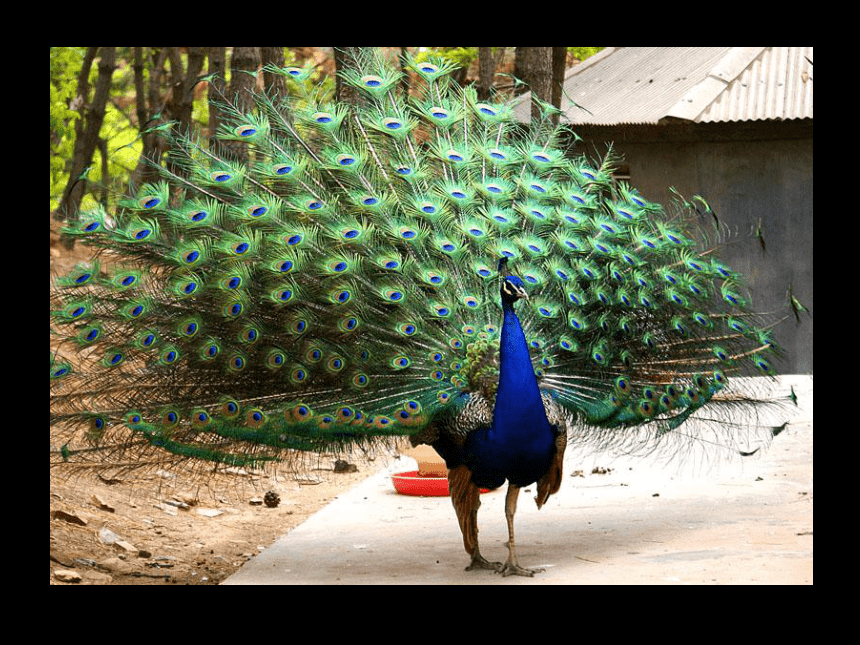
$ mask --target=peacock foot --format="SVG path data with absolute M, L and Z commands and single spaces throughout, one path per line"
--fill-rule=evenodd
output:
M 502 562 L 491 562 L 486 559 L 477 551 L 473 556 L 470 565 L 465 568 L 466 571 L 477 569 L 488 569 L 497 572 L 501 572 L 503 567 Z
M 529 577 L 533 577 L 535 573 L 543 572 L 546 569 L 540 568 L 536 568 L 532 569 L 519 566 L 516 562 L 512 562 L 510 559 L 500 568 L 499 572 L 504 576 L 516 575 Z

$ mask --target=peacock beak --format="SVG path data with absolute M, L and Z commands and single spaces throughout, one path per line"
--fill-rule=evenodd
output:
M 528 293 L 524 289 L 518 285 L 510 281 L 506 280 L 503 286 L 504 290 L 512 297 L 516 300 L 523 299 L 529 300 Z

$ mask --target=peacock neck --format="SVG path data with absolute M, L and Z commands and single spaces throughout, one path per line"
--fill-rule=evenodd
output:
M 500 364 L 498 386 L 493 415 L 493 426 L 495 431 L 508 436 L 515 435 L 532 434 L 549 427 L 524 332 L 512 304 L 503 300 L 503 323 L 500 341 Z

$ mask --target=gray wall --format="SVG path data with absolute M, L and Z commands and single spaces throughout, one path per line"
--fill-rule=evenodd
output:
M 813 164 L 812 121 L 754 124 L 673 125 L 591 129 L 577 132 L 585 141 L 577 147 L 590 156 L 606 150 L 605 141 L 614 141 L 614 150 L 624 156 L 619 166 L 629 171 L 631 183 L 649 200 L 667 204 L 673 196 L 668 189 L 671 185 L 687 198 L 697 193 L 706 198 L 730 233 L 720 254 L 724 261 L 745 276 L 755 310 L 789 317 L 776 327 L 775 335 L 787 355 L 778 370 L 783 373 L 811 373 L 813 369 L 813 323 L 810 315 L 802 314 L 799 326 L 788 306 L 787 293 L 789 286 L 804 305 L 813 310 Z M 761 221 L 766 247 L 764 255 L 753 232 Z

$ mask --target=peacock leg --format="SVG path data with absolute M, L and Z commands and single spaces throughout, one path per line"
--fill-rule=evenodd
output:
M 466 533 L 464 531 L 464 544 L 473 544 L 473 549 L 471 556 L 471 563 L 464 569 L 468 571 L 476 569 L 487 569 L 499 572 L 502 568 L 502 562 L 490 562 L 480 554 L 477 535 L 478 531 L 477 526 L 477 516 L 478 510 L 481 504 L 480 499 L 480 492 L 477 486 L 471 484 L 474 489 L 473 500 L 470 511 L 470 518 L 465 530 L 469 530 L 470 534 L 467 539 Z
M 503 576 L 514 575 L 518 575 L 531 577 L 535 573 L 543 571 L 545 569 L 531 569 L 520 567 L 517 562 L 515 550 L 514 527 L 514 517 L 520 488 L 509 482 L 506 498 L 505 512 L 508 526 L 509 536 L 508 549 L 509 547 L 509 558 L 500 571 Z
M 465 570 L 482 569 L 488 569 L 501 572 L 502 563 L 488 561 L 480 553 L 478 543 L 477 513 L 480 506 L 480 490 L 471 480 L 471 473 L 466 466 L 461 466 L 449 471 L 449 489 L 463 537 L 464 547 L 471 557 L 471 561 Z

